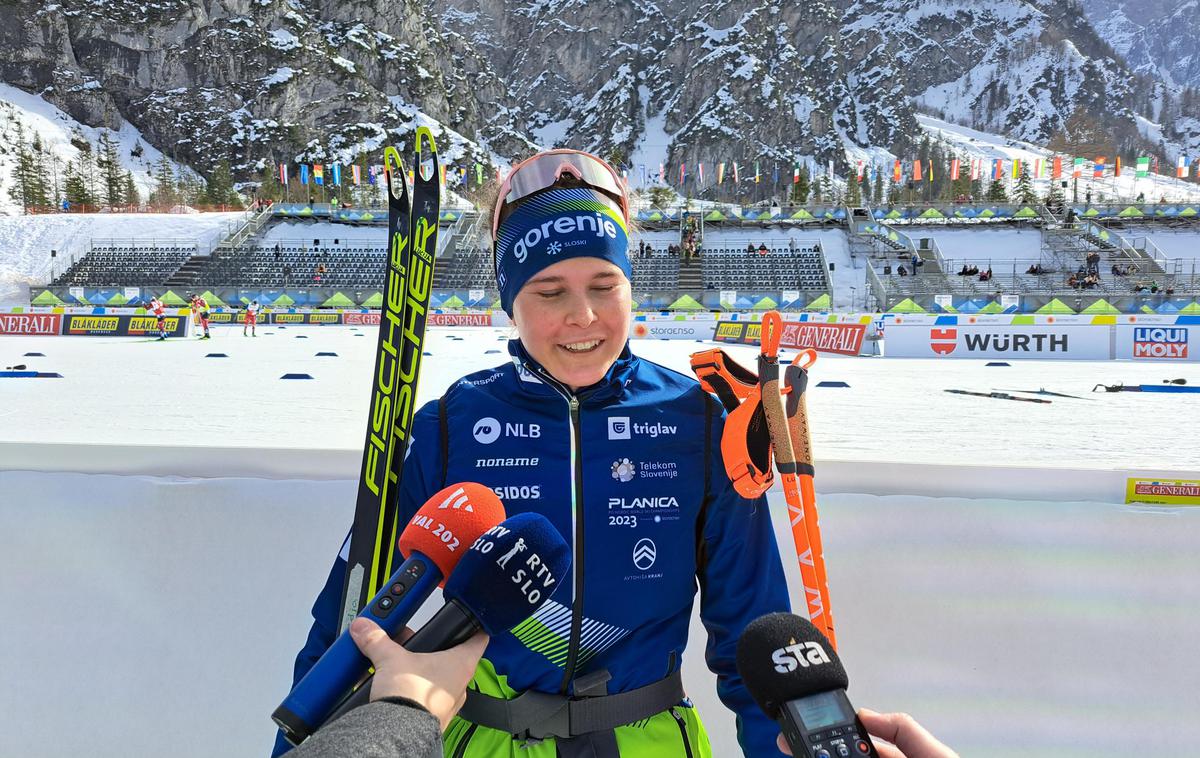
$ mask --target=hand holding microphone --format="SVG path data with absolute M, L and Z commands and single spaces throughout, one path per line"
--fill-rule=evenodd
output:
M 463 483 L 450 486 L 433 495 L 415 514 L 399 538 L 398 547 L 406 559 L 360 613 L 392 636 L 397 635 L 438 585 L 454 571 L 459 561 L 478 538 L 505 518 L 503 505 L 491 489 L 479 484 Z M 328 720 L 329 716 L 354 688 L 365 681 L 370 665 L 347 631 L 340 635 L 285 699 L 272 715 L 290 743 L 297 745 Z
M 818 758 L 957 758 L 957 754 L 938 741 L 911 718 L 903 714 L 881 714 L 864 709 L 856 715 L 846 695 L 848 677 L 840 660 L 827 639 L 807 619 L 788 613 L 775 613 L 758 618 L 748 625 L 737 642 L 736 665 L 748 691 L 762 710 L 781 725 L 780 749 L 788 755 Z M 871 736 L 886 740 L 892 744 L 873 744 Z

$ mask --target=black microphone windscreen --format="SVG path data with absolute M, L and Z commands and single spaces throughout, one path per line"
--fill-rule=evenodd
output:
M 444 598 L 457 600 L 473 612 L 489 635 L 496 636 L 511 629 L 534 613 L 563 583 L 571 564 L 570 548 L 555 528 L 544 516 L 534 513 L 522 513 L 507 519 L 484 533 L 463 557 L 445 584 Z
M 848 676 L 829 640 L 806 619 L 790 613 L 775 613 L 763 616 L 749 623 L 737 642 L 736 667 L 748 691 L 765 713 L 774 720 L 780 707 L 785 702 L 818 693 L 848 688 Z

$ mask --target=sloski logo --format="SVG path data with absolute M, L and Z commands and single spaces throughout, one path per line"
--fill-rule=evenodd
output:
M 636 465 L 627 458 L 623 458 L 614 462 L 611 469 L 612 477 L 621 482 L 630 482 L 635 476 Z
M 650 569 L 654 565 L 656 558 L 656 547 L 654 542 L 648 538 L 642 538 L 635 544 L 632 557 L 635 567 L 643 571 Z
M 485 417 L 478 420 L 475 424 L 473 430 L 473 434 L 477 442 L 484 444 L 490 444 L 496 441 L 499 437 L 501 433 L 501 427 L 500 423 L 497 419 L 490 417 Z

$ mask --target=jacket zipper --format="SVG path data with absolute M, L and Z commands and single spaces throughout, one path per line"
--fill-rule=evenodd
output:
M 453 758 L 463 758 L 465 755 L 466 749 L 479 725 L 477 724 L 471 724 L 464 734 L 462 739 L 457 746 L 453 754 Z
M 678 713 L 676 708 L 672 707 L 669 711 L 675 720 L 679 728 L 685 752 L 685 758 L 693 758 L 693 753 L 688 736 L 685 722 L 682 716 Z
M 573 472 L 572 479 L 572 524 L 575 535 L 572 565 L 572 586 L 573 594 L 572 617 L 567 659 L 564 669 L 564 676 L 560 686 L 560 693 L 565 695 L 573 677 L 578 656 L 582 627 L 583 565 L 584 520 L 582 510 L 583 495 L 582 490 L 583 469 L 581 449 L 580 406 L 578 397 L 563 385 L 526 361 L 525 368 L 561 395 L 568 402 Z

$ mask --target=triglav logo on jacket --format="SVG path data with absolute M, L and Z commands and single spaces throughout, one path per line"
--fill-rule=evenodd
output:
M 490 417 L 485 417 L 478 420 L 475 424 L 473 430 L 473 434 L 477 442 L 484 444 L 490 444 L 496 441 L 499 437 L 501 433 L 501 427 L 500 423 L 497 419 Z
M 608 440 L 631 440 L 633 434 L 644 437 L 656 438 L 662 435 L 674 435 L 678 427 L 661 423 L 631 423 L 630 417 L 608 417 Z
M 635 544 L 632 556 L 633 562 L 636 568 L 643 571 L 650 569 L 654 565 L 656 558 L 656 547 L 654 542 L 648 538 L 642 538 Z
M 636 465 L 627 458 L 623 458 L 614 462 L 611 467 L 612 477 L 621 482 L 628 482 L 635 478 Z
M 775 670 L 780 673 L 789 673 L 800 667 L 806 668 L 831 662 L 827 653 L 818 643 L 811 641 L 798 643 L 793 639 L 792 644 L 775 650 L 772 655 L 772 659 L 775 664 Z

